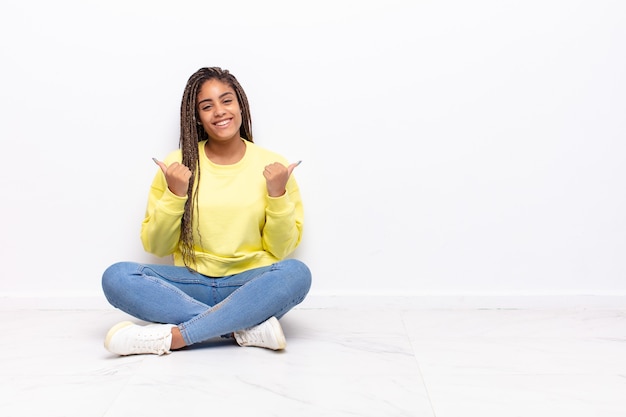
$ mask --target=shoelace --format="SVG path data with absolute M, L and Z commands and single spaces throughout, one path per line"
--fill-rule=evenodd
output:
M 155 333 L 151 331 L 146 333 L 144 329 L 144 331 L 137 335 L 137 338 L 133 340 L 131 347 L 132 350 L 136 352 L 143 352 L 147 350 L 153 351 L 159 354 L 162 354 L 168 350 L 166 342 L 168 335 L 164 335 L 159 333 Z
M 248 330 L 241 333 L 240 336 L 244 343 L 260 343 L 264 341 L 260 331 L 250 331 Z

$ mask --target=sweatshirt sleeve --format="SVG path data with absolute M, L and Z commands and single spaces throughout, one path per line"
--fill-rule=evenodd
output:
M 184 211 L 185 204 L 187 200 L 187 196 L 181 197 L 174 194 L 168 189 L 164 174 L 159 168 L 150 187 L 146 212 L 141 228 L 141 239 L 144 249 L 148 252 L 157 256 L 162 257 L 172 254 L 177 249 L 181 231 L 181 221 Z
M 283 259 L 293 252 L 301 242 L 303 226 L 303 208 L 299 188 L 293 175 L 288 181 L 285 194 L 279 197 L 274 197 L 266 196 L 267 205 L 266 212 L 266 222 L 263 231 L 263 241 L 264 249 L 279 259 Z

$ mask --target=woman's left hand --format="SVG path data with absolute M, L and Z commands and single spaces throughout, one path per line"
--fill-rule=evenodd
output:
M 279 162 L 275 162 L 266 166 L 263 172 L 263 174 L 266 180 L 269 197 L 281 197 L 286 191 L 286 185 L 289 178 L 295 167 L 299 165 L 299 162 L 293 163 L 286 167 Z

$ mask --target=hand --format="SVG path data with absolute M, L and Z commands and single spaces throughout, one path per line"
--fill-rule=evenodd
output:
M 170 191 L 174 194 L 181 197 L 186 196 L 191 176 L 191 171 L 185 165 L 175 162 L 167 166 L 164 163 L 153 158 L 154 162 L 159 166 L 164 174 Z
M 286 184 L 295 167 L 299 165 L 301 161 L 291 164 L 287 167 L 278 162 L 275 162 L 265 167 L 263 174 L 266 179 L 267 187 L 269 196 L 274 197 L 281 197 L 286 191 Z

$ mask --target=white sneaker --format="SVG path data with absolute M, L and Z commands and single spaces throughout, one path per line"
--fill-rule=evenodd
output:
M 286 346 L 286 340 L 279 322 L 275 317 L 272 317 L 261 324 L 246 329 L 234 332 L 234 336 L 237 343 L 241 346 L 253 346 L 266 348 L 274 350 L 283 350 Z
M 129 321 L 125 321 L 113 326 L 108 332 L 105 339 L 104 345 L 107 350 L 118 355 L 151 354 L 161 355 L 170 353 L 171 341 L 172 339 L 171 330 L 174 325 L 170 324 L 151 324 L 143 326 L 137 325 Z

